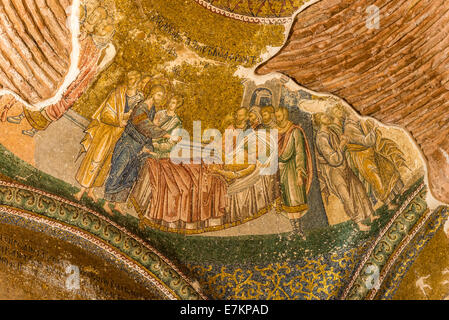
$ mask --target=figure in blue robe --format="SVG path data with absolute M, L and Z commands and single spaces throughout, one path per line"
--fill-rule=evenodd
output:
M 111 202 L 126 202 L 129 194 L 134 184 L 137 179 L 141 164 L 143 159 L 150 155 L 141 152 L 145 148 L 153 152 L 153 138 L 158 138 L 167 137 L 168 133 L 159 127 L 154 123 L 155 113 L 155 106 L 149 107 L 143 102 L 135 107 L 125 128 L 124 132 L 115 147 L 112 157 L 110 173 L 106 181 L 105 190 L 105 200 Z

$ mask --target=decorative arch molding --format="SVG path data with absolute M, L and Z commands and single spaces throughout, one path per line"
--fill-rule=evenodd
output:
M 248 6 L 252 6 L 256 12 L 253 11 L 253 15 L 243 14 L 236 10 L 238 4 L 234 6 L 234 8 L 222 6 L 218 6 L 212 5 L 213 1 L 209 0 L 193 0 L 198 4 L 209 10 L 214 13 L 219 14 L 232 19 L 239 20 L 245 22 L 259 24 L 284 24 L 292 22 L 293 20 L 292 16 L 299 7 L 300 6 L 292 6 L 287 10 L 277 15 L 273 10 L 270 15 L 259 14 L 256 9 L 265 4 L 271 7 L 271 0 L 263 0 L 248 2 Z M 303 3 L 308 1 L 300 1 Z M 287 2 L 292 2 L 290 1 L 284 1 Z
M 37 189 L 11 182 L 0 181 L 0 223 L 15 224 L 21 226 L 34 226 L 34 229 L 75 245 L 81 242 L 101 253 L 103 257 L 131 274 L 137 281 L 150 288 L 156 289 L 162 298 L 171 300 L 184 299 L 200 300 L 206 298 L 196 286 L 169 260 L 145 241 L 130 232 L 126 229 L 98 213 L 83 206 Z

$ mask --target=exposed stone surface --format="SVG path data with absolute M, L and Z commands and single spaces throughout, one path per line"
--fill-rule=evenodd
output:
M 364 0 L 323 0 L 307 8 L 296 17 L 285 47 L 273 58 L 258 69 L 258 74 L 264 74 L 274 71 L 278 71 L 294 78 L 298 83 L 313 90 L 332 93 L 344 99 L 363 115 L 371 116 L 387 124 L 400 125 L 408 130 L 421 148 L 428 162 L 430 186 L 435 197 L 449 204 L 449 112 L 448 59 L 449 43 L 449 2 L 442 0 L 424 0 L 420 1 L 404 0 L 391 1 L 381 0 L 372 1 Z M 374 3 L 380 10 L 380 28 L 367 28 L 367 8 Z
M 61 0 L 2 0 L 0 4 L 0 88 L 8 89 L 14 92 L 27 102 L 33 104 L 43 101 L 54 96 L 68 72 L 70 64 L 70 54 L 72 49 L 71 38 L 71 32 L 66 24 L 68 17 L 66 11 L 71 1 Z

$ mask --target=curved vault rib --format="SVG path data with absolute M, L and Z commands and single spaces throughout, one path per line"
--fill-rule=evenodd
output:
M 78 73 L 79 47 L 78 39 L 79 29 L 78 12 L 79 0 L 68 1 L 54 0 L 1 0 L 0 5 L 0 40 L 2 45 L 0 52 L 0 68 L 3 72 L 0 76 L 0 94 L 12 94 L 16 99 L 32 110 L 41 109 L 46 106 L 59 101 L 64 91 L 76 77 Z M 70 16 L 65 12 L 71 11 Z

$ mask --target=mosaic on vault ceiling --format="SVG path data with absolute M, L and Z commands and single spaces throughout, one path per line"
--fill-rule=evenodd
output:
M 407 298 L 406 288 L 426 275 L 418 256 L 437 240 L 444 247 L 444 226 L 446 221 L 449 185 L 437 168 L 446 169 L 444 95 L 444 41 L 425 52 L 426 36 L 444 20 L 432 1 L 289 1 L 75 0 L 27 1 L 13 0 L 0 3 L 0 115 L 0 216 L 5 249 L 0 263 L 7 265 L 10 273 L 29 277 L 32 266 L 7 254 L 13 247 L 36 246 L 33 233 L 64 240 L 69 256 L 45 246 L 47 261 L 30 254 L 29 260 L 56 267 L 51 289 L 32 292 L 46 297 L 66 290 L 62 272 L 67 264 L 81 269 L 81 286 L 65 298 L 254 299 L 381 299 Z M 80 262 L 81 250 L 96 254 L 109 264 L 104 267 L 90 255 Z M 105 282 L 107 268 L 116 268 L 124 275 Z M 449 294 L 434 284 L 437 299 Z M 416 279 L 404 272 L 414 263 Z M 102 293 L 92 289 L 95 283 L 107 287 Z M 433 13 L 415 21 L 424 11 Z M 10 245 L 17 228 L 17 243 Z M 421 36 L 412 26 L 422 26 Z M 415 80 L 420 73 L 425 79 Z

